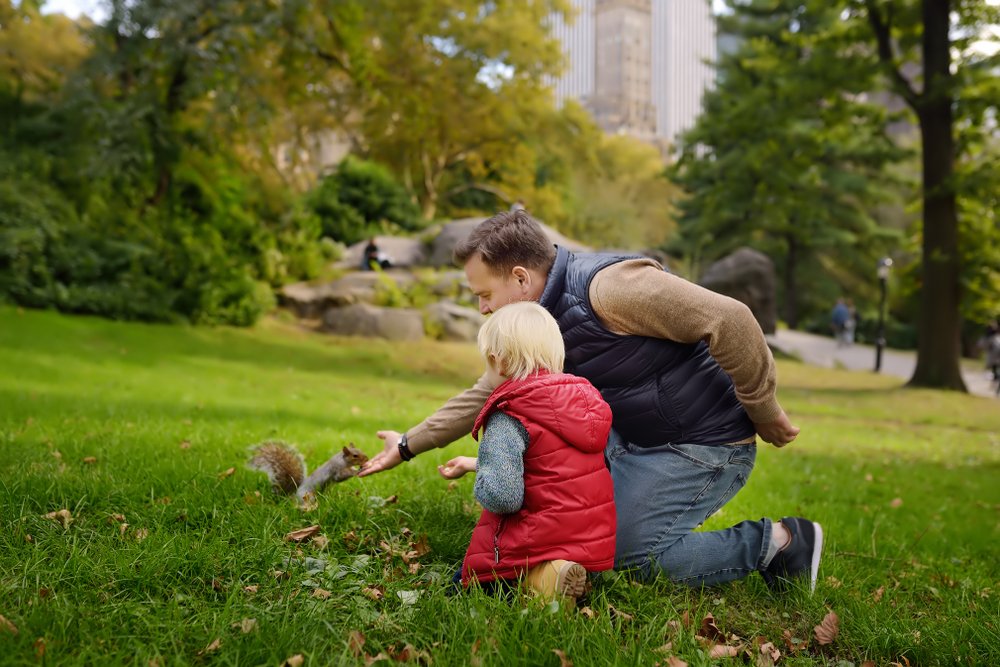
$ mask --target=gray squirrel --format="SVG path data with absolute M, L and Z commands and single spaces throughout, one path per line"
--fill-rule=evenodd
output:
M 354 466 L 362 466 L 369 460 L 367 455 L 350 444 L 309 475 L 303 457 L 293 445 L 280 441 L 267 441 L 251 448 L 252 457 L 246 465 L 249 469 L 266 473 L 275 493 L 287 495 L 294 493 L 300 503 L 307 494 L 318 492 L 332 482 L 338 483 L 357 475 L 358 471 Z

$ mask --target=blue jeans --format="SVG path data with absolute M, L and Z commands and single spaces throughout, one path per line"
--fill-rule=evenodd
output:
M 651 448 L 641 448 L 624 441 L 613 432 L 606 453 L 613 481 L 618 524 L 616 542 L 616 569 L 627 569 L 640 580 L 652 580 L 662 571 L 673 580 L 693 587 L 710 586 L 742 578 L 755 571 L 763 569 L 771 534 L 771 520 L 766 518 L 759 521 L 745 521 L 725 530 L 694 533 L 695 529 L 730 500 L 745 484 L 753 468 L 757 445 L 708 446 L 689 444 L 669 444 Z

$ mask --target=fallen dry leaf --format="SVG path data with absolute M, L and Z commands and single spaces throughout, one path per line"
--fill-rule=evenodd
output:
M 903 502 L 903 501 L 900 497 L 896 497 L 898 498 L 894 498 L 890 503 L 890 506 L 894 508 L 898 508 L 902 506 Z
M 121 523 L 126 521 L 126 517 L 121 514 L 114 513 L 109 517 L 108 521 L 109 523 L 113 520 L 117 521 Z
M 298 506 L 300 510 L 307 512 L 315 510 L 319 507 L 319 502 L 315 493 L 311 492 L 305 494 Z
M 839 618 L 835 612 L 830 611 L 823 619 L 820 625 L 814 627 L 814 633 L 819 645 L 830 645 L 836 638 L 839 631 Z
M 618 617 L 625 621 L 633 620 L 633 616 L 618 610 L 613 606 L 609 604 L 608 611 L 612 618 Z
M 409 571 L 411 575 L 416 575 L 423 566 L 418 563 L 411 563 L 407 566 L 409 567 Z
M 231 468 L 219 473 L 219 479 L 233 475 L 235 471 L 235 468 Z
M 873 598 L 874 602 L 879 602 L 883 596 L 885 589 L 884 585 L 878 588 L 873 594 Z
M 348 647 L 350 651 L 355 657 L 359 657 L 361 654 L 366 641 L 365 635 L 358 631 L 351 631 L 348 636 Z
M 757 662 L 757 667 L 773 667 L 782 655 L 772 642 L 766 642 L 760 646 Z
M 148 660 L 147 665 L 149 667 L 163 667 L 165 664 L 165 659 L 161 657 L 159 658 L 152 658 Z
M 233 623 L 231 627 L 240 628 L 243 634 L 247 634 L 256 628 L 257 624 L 257 620 L 252 618 L 244 618 L 239 622 Z
M 130 524 L 126 523 L 122 523 L 120 526 L 120 537 L 124 537 L 127 530 Z
M 366 667 L 370 666 L 376 662 L 383 660 L 392 660 L 391 656 L 384 652 L 380 652 L 374 656 L 365 656 L 364 660 Z
M 579 609 L 579 613 L 591 619 L 595 618 L 595 614 L 590 607 L 584 607 Z
M 207 652 L 211 652 L 217 650 L 221 646 L 221 642 L 220 638 L 217 638 L 212 642 L 203 650 L 198 652 L 197 655 L 201 655 Z
M 362 589 L 362 594 L 371 599 L 377 601 L 383 599 L 385 594 L 384 589 L 380 586 L 375 586 Z
M 87 457 L 86 456 L 83 460 L 86 464 L 90 464 L 91 465 L 96 463 L 98 458 L 91 456 Z
M 248 585 L 243 588 L 244 591 L 252 593 L 257 593 L 258 589 L 258 585 Z
M 657 663 L 655 667 L 688 667 L 688 663 L 687 663 L 676 656 L 669 656 L 665 662 Z
M 60 452 L 58 451 L 54 451 L 50 453 L 59 460 L 62 460 L 62 456 Z
M 289 532 L 284 538 L 284 542 L 301 542 L 305 541 L 319 533 L 321 528 L 319 524 L 311 526 L 295 531 Z
M 702 637 L 717 641 L 725 641 L 725 634 L 716 626 L 713 614 L 707 613 L 702 622 L 701 627 L 696 634 Z
M 356 406 L 352 406 L 351 409 L 352 414 L 356 414 L 354 415 L 360 414 L 361 410 L 360 408 Z
M 739 653 L 740 647 L 734 647 L 723 644 L 715 643 L 709 649 L 709 657 L 713 658 L 736 657 Z
M 427 543 L 426 535 L 421 535 L 415 543 L 411 543 L 412 550 L 416 553 L 416 557 L 420 557 L 430 552 L 431 550 Z
M 0 615 L 0 631 L 10 633 L 15 635 L 18 634 L 18 628 L 12 623 L 7 619 L 4 616 Z
M 459 487 L 459 483 L 460 482 L 452 480 L 447 486 L 447 490 L 448 492 L 452 492 L 457 488 Z
M 876 663 L 873 661 L 866 661 L 861 664 L 861 667 L 876 667 Z
M 667 653 L 673 650 L 672 642 L 669 642 L 664 645 L 653 650 L 654 653 Z
M 34 541 L 31 535 L 26 533 L 25 536 L 26 541 L 29 543 L 34 543 Z
M 149 533 L 148 529 L 143 528 L 135 531 L 135 538 L 137 541 L 141 541 L 147 538 Z
M 551 652 L 555 653 L 559 657 L 560 661 L 560 667 L 574 667 L 571 659 L 566 656 L 565 652 L 559 649 L 552 649 Z
M 826 582 L 830 588 L 834 589 L 838 588 L 843 584 L 839 580 L 832 576 L 826 577 Z
M 313 546 L 320 550 L 324 549 L 328 546 L 329 542 L 329 538 L 323 535 L 319 535 L 314 537 L 312 541 Z
M 329 598 L 332 594 L 331 592 L 323 589 L 318 588 L 313 591 L 310 597 L 318 597 L 325 600 Z
M 45 652 L 46 644 L 44 638 L 40 638 L 35 641 L 33 646 L 35 650 L 36 659 L 40 661 L 43 657 Z
M 162 504 L 166 505 L 171 503 L 171 499 L 168 497 L 162 497 L 164 498 L 157 499 L 156 502 Z
M 690 618 L 689 614 L 686 609 L 681 616 L 681 623 L 685 629 L 690 629 L 692 625 L 692 622 Z
M 397 495 L 393 495 L 385 499 L 385 503 L 388 504 L 394 504 L 398 502 L 398 497 Z
M 789 630 L 785 629 L 783 633 L 783 637 L 785 640 L 788 650 L 793 653 L 804 649 L 807 645 L 809 641 L 803 640 L 793 642 L 793 638 Z
M 182 449 L 189 449 L 191 446 L 190 442 L 186 441 L 179 443 L 179 447 Z
M 281 667 L 301 667 L 304 662 L 304 658 L 302 654 L 295 654 L 284 661 L 281 665 Z
M 53 519 L 59 523 L 66 529 L 72 521 L 72 517 L 70 511 L 66 509 L 62 509 L 62 510 L 51 512 L 45 515 L 45 518 Z
M 480 649 L 481 643 L 481 639 L 476 639 L 471 650 L 470 667 L 480 667 L 481 663 L 481 659 L 478 654 Z M 497 646 L 497 642 L 495 638 L 489 638 L 485 641 L 495 650 Z

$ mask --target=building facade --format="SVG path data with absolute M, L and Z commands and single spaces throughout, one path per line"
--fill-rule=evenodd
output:
M 598 123 L 608 132 L 625 133 L 646 141 L 676 141 L 677 135 L 692 126 L 701 110 L 703 92 L 714 84 L 716 52 L 715 23 L 708 0 L 573 0 L 578 11 L 575 23 L 568 25 L 556 17 L 552 22 L 552 34 L 561 40 L 568 67 L 562 78 L 553 82 L 557 105 L 568 99 L 576 99 L 593 113 Z

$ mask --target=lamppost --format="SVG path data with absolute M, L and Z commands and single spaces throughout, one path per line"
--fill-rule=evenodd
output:
M 886 298 L 887 294 L 887 281 L 893 261 L 888 257 L 883 257 L 878 261 L 877 268 L 877 274 L 880 283 L 881 297 L 879 309 L 878 334 L 876 349 L 875 370 L 876 374 L 880 371 L 882 356 L 882 351 L 886 344 L 884 327 Z

